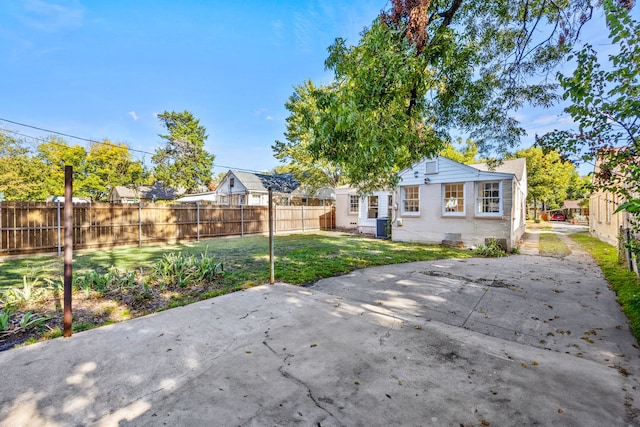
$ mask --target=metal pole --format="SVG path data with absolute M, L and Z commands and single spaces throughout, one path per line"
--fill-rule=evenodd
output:
M 196 202 L 197 206 L 197 240 L 199 243 L 200 239 L 200 202 Z
M 72 189 L 73 183 L 73 170 L 72 166 L 65 166 L 65 194 L 64 217 L 65 228 L 64 237 L 65 244 L 64 251 L 64 303 L 63 326 L 63 337 L 70 337 L 72 334 L 72 273 L 73 251 L 73 193 Z
M 274 238 L 273 215 L 273 200 L 272 189 L 270 186 L 268 189 L 269 217 L 269 250 L 270 272 L 270 276 L 269 283 L 273 285 L 275 283 L 274 272 Z
M 139 237 L 138 246 L 142 248 L 142 203 L 143 202 L 139 201 L 138 212 L 138 231 Z
M 60 200 L 57 200 L 57 236 L 58 256 L 62 256 L 62 251 L 61 230 L 61 207 Z

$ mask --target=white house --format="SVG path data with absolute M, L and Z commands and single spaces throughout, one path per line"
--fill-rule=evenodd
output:
M 497 239 L 509 250 L 517 245 L 525 231 L 527 186 L 526 159 L 507 160 L 492 170 L 485 164 L 465 165 L 443 157 L 422 161 L 400 173 L 400 185 L 392 191 L 380 191 L 361 196 L 357 190 L 349 187 L 336 188 L 336 224 L 338 228 L 355 229 L 363 233 L 377 234 L 377 218 L 389 218 L 393 240 L 456 245 L 470 247 L 484 245 L 489 239 Z
M 290 205 L 291 193 L 301 185 L 289 174 L 282 174 L 270 175 L 238 171 L 236 170 L 229 170 L 219 184 L 215 191 L 217 198 L 219 204 L 223 205 L 268 206 L 268 187 L 272 188 L 274 199 L 277 204 L 286 205 Z
M 392 240 L 461 245 L 468 247 L 484 245 L 491 239 L 498 239 L 509 251 L 516 246 L 525 232 L 527 185 L 526 160 L 522 159 L 507 160 L 492 169 L 486 164 L 465 165 L 443 157 L 421 161 L 412 167 L 401 172 L 401 183 L 396 189 L 392 233 Z

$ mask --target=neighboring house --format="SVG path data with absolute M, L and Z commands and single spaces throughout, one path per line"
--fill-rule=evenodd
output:
M 616 209 L 622 204 L 626 202 L 625 198 L 618 194 L 602 190 L 598 190 L 591 193 L 589 203 L 589 220 L 590 234 L 611 245 L 618 247 L 618 241 L 621 229 L 631 228 L 631 213 L 624 211 L 615 213 Z M 594 180 L 599 175 L 601 162 L 597 157 L 595 167 Z
M 328 187 L 322 187 L 312 192 L 302 184 L 292 192 L 291 195 L 290 204 L 294 206 L 326 206 L 333 205 L 335 201 L 335 189 Z
M 291 174 L 283 174 L 269 175 L 245 172 L 230 169 L 221 181 L 215 191 L 218 199 L 218 203 L 222 205 L 229 205 L 268 206 L 268 187 L 272 188 L 275 203 L 281 205 L 290 205 L 293 191 L 297 189 L 300 185 Z
M 583 200 L 565 200 L 561 208 L 567 219 L 573 221 L 587 221 L 589 214 L 589 201 L 585 199 Z M 586 223 L 583 225 L 587 225 Z
M 389 218 L 392 225 L 392 239 L 396 241 L 409 241 L 475 247 L 486 244 L 490 239 L 498 239 L 508 251 L 517 246 L 525 231 L 527 184 L 526 164 L 525 159 L 506 160 L 492 171 L 486 164 L 465 165 L 443 157 L 422 161 L 400 173 L 401 183 L 393 192 L 383 191 L 363 196 L 354 189 L 343 187 L 336 188 L 336 224 L 338 228 L 349 228 L 364 232 L 377 234 L 377 218 Z
M 180 191 L 165 187 L 159 183 L 156 183 L 150 186 L 143 185 L 137 186 L 116 186 L 110 189 L 108 196 L 108 201 L 112 203 L 128 203 L 149 202 L 172 201 L 185 192 L 182 190 Z
M 174 200 L 179 203 L 217 203 L 218 198 L 218 194 L 214 191 L 204 192 L 191 194 L 187 194 Z
M 46 202 L 55 203 L 65 203 L 65 197 L 63 196 L 51 196 L 46 198 Z M 72 197 L 72 202 L 75 204 L 89 204 L 91 203 L 91 199 L 89 198 Z

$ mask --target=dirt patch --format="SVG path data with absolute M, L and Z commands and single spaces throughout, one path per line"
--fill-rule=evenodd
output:
M 230 291 L 213 281 L 212 283 L 185 287 L 173 286 L 113 290 L 108 292 L 94 292 L 74 291 L 72 298 L 73 330 L 77 332 L 146 315 L 174 307 L 183 305 Z M 8 324 L 4 331 L 0 332 L 0 352 L 23 344 L 41 341 L 61 336 L 63 328 L 63 297 L 60 291 L 45 299 L 21 305 L 13 310 Z M 21 327 L 25 315 L 47 320 L 38 321 L 30 327 Z

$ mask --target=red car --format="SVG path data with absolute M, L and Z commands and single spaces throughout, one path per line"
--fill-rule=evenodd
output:
M 565 219 L 565 217 L 563 213 L 557 212 L 558 213 L 553 213 L 551 216 L 551 221 L 564 221 Z

